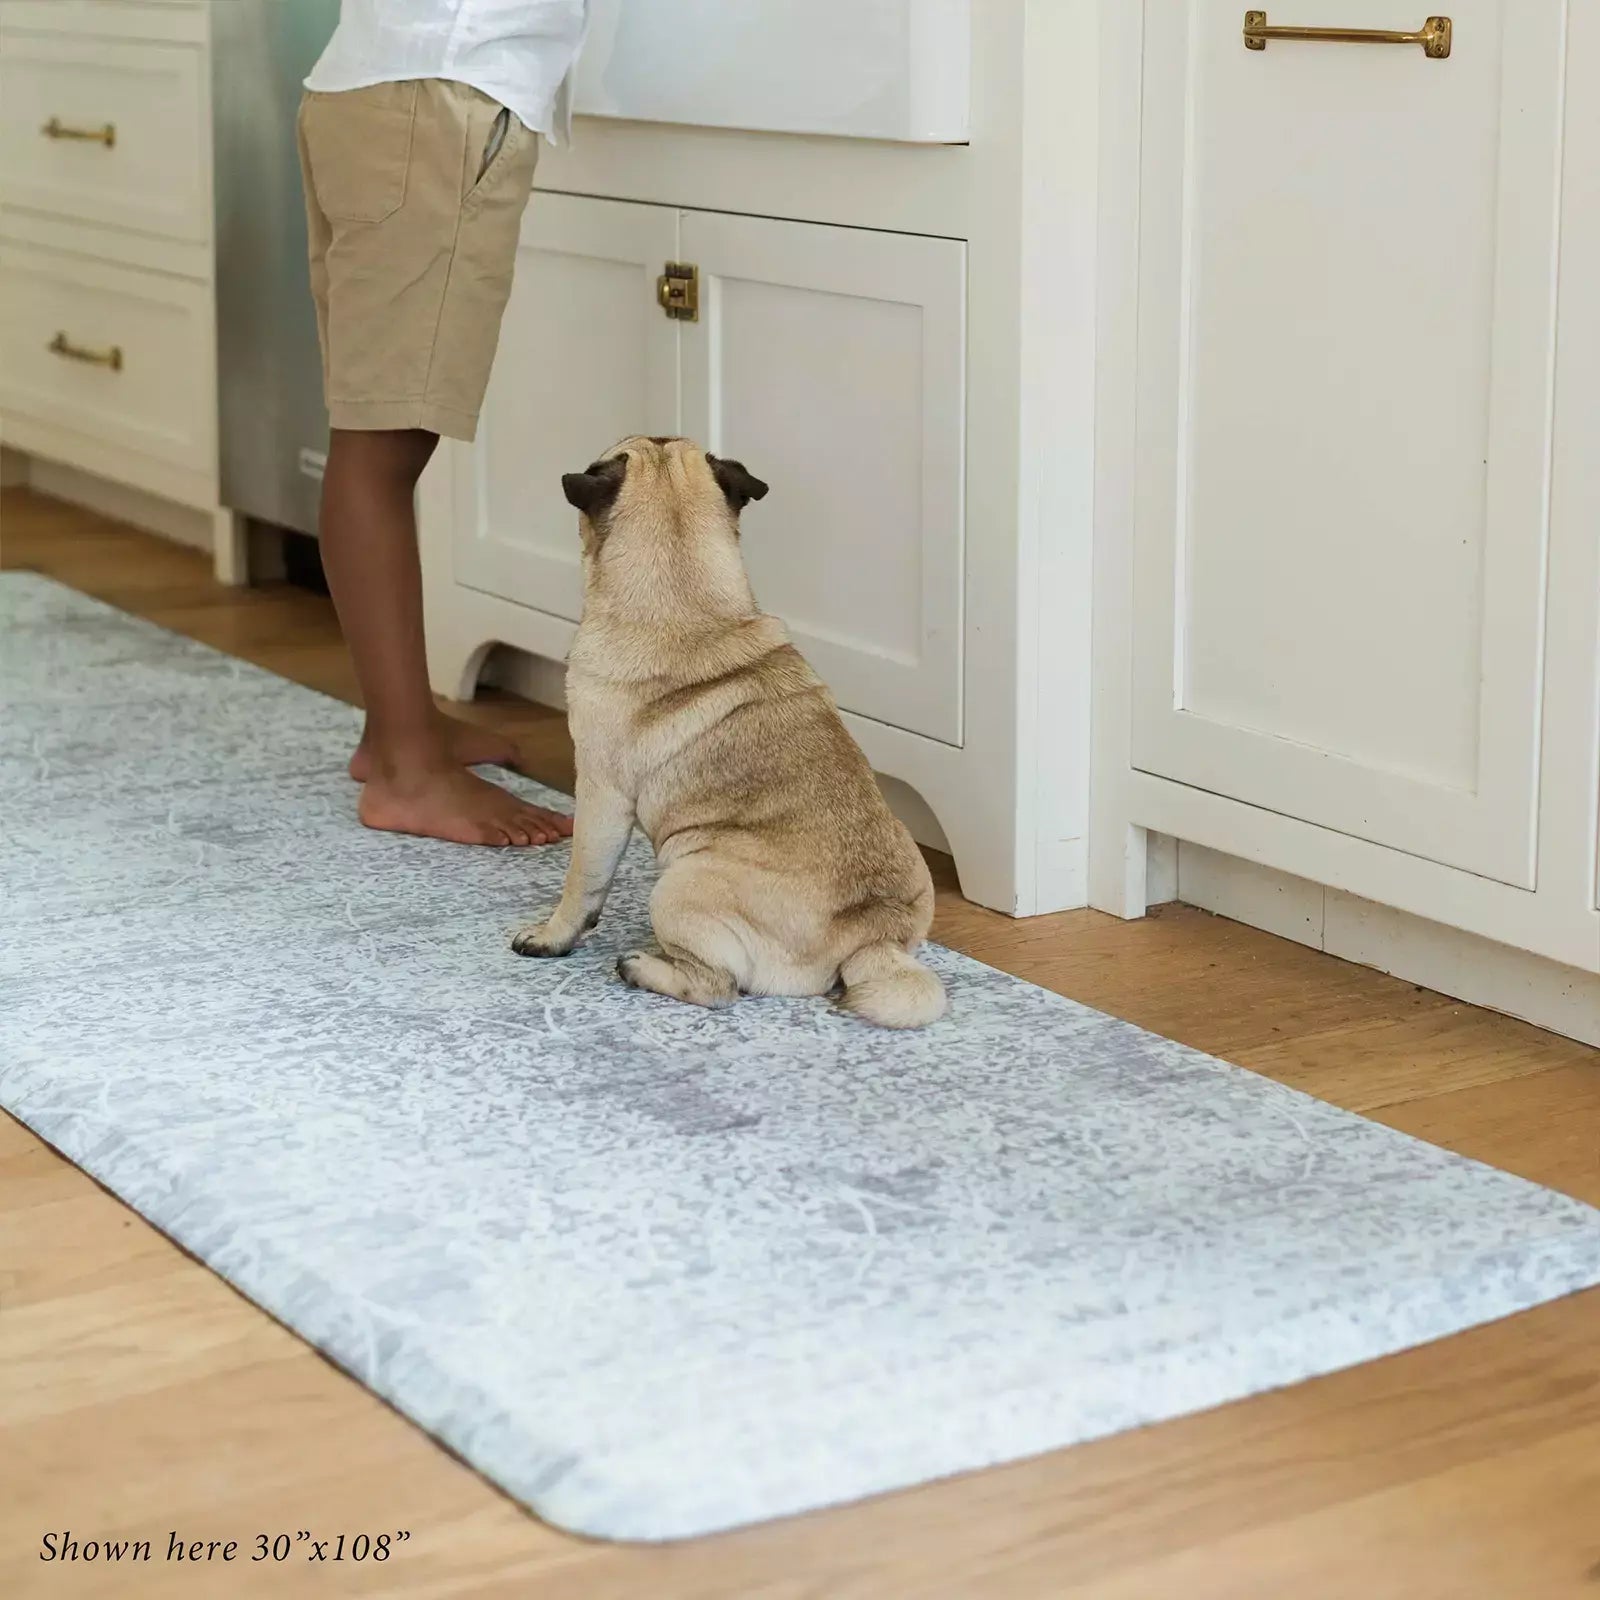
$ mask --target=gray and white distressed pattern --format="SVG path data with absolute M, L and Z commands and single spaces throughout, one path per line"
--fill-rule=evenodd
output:
M 26 575 L 0 579 L 0 1102 L 184 1246 L 547 1519 L 593 1536 L 648 1540 L 703 1533 L 1024 1456 L 1236 1398 L 1435 1338 L 1600 1281 L 1600 1213 L 1460 1159 L 939 949 L 930 956 L 951 990 L 951 1018 L 922 1035 L 888 1035 L 835 1016 L 823 1001 L 752 1001 L 715 1015 L 624 989 L 612 961 L 644 937 L 650 858 L 636 846 L 593 945 L 563 963 L 518 960 L 505 932 L 558 894 L 566 853 L 469 851 L 361 831 L 342 766 L 358 722 L 352 710 Z

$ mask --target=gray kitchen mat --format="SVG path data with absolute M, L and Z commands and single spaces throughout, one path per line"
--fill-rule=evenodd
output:
M 594 944 L 562 963 L 518 960 L 506 933 L 557 896 L 567 851 L 475 851 L 362 831 L 343 766 L 359 723 L 354 710 L 26 574 L 0 578 L 0 1104 L 195 1255 L 547 1520 L 587 1535 L 645 1541 L 701 1534 L 1055 1449 L 1375 1358 L 1600 1282 L 1600 1212 L 1348 1114 L 939 948 L 929 954 L 952 994 L 950 1018 L 921 1035 L 881 1034 L 814 1001 L 752 1001 L 712 1014 L 624 988 L 614 958 L 645 938 L 651 858 L 636 841 Z

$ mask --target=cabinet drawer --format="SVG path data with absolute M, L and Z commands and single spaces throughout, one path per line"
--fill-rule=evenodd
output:
M 211 228 L 207 153 L 210 137 L 203 81 L 203 50 L 195 44 L 153 44 L 6 31 L 0 57 L 0 204 L 192 242 L 208 240 Z
M 207 287 L 187 281 L 0 243 L 0 412 L 69 430 L 182 469 L 208 474 L 214 463 L 211 302 Z

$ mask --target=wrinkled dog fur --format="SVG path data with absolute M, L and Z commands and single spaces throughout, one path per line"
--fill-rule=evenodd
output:
M 742 995 L 819 995 L 844 985 L 839 1007 L 884 1028 L 921 1027 L 942 1015 L 947 1001 L 939 979 L 912 956 L 931 926 L 933 891 L 927 867 L 905 828 L 891 813 L 829 692 L 789 641 L 782 623 L 757 609 L 739 552 L 739 513 L 768 490 L 740 464 L 704 453 L 689 440 L 634 437 L 562 483 L 580 515 L 586 602 L 566 676 L 569 716 L 578 760 L 573 854 L 560 903 L 548 919 L 517 934 L 512 947 L 523 956 L 565 956 L 595 926 L 634 823 L 651 839 L 661 871 L 649 905 L 659 950 L 624 956 L 618 971 L 633 986 L 708 1007 L 728 1005 Z

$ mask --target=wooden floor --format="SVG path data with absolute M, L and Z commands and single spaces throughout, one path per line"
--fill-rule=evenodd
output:
M 1091 1595 L 1107 1600 L 1536 1599 L 1600 1595 L 1600 1291 L 1406 1354 L 1204 1415 L 862 1505 L 677 1547 L 629 1548 L 577 1542 L 537 1523 L 11 1121 L 0 1117 L 0 1594 L 12 1596 L 508 1596 L 556 1600 L 864 1600 Z M 1237 925 L 1174 906 L 1132 925 L 1084 911 L 1018 924 L 962 903 L 945 876 L 935 936 L 994 965 L 1421 1137 L 1600 1203 L 1600 1053 Z M 306 684 L 355 697 L 327 602 L 283 588 L 236 594 L 213 586 L 199 557 L 17 490 L 0 500 L 0 563 L 33 569 Z M 41 1536 L 68 1528 L 76 1538 L 120 1537 L 240 1540 L 236 1564 L 198 1570 L 41 1565 Z M 410 1530 L 385 1566 L 250 1564 L 254 1536 L 304 1529 L 321 1538 Z M 471 711 L 521 738 L 535 776 L 564 784 L 571 758 L 559 716 L 494 701 Z

